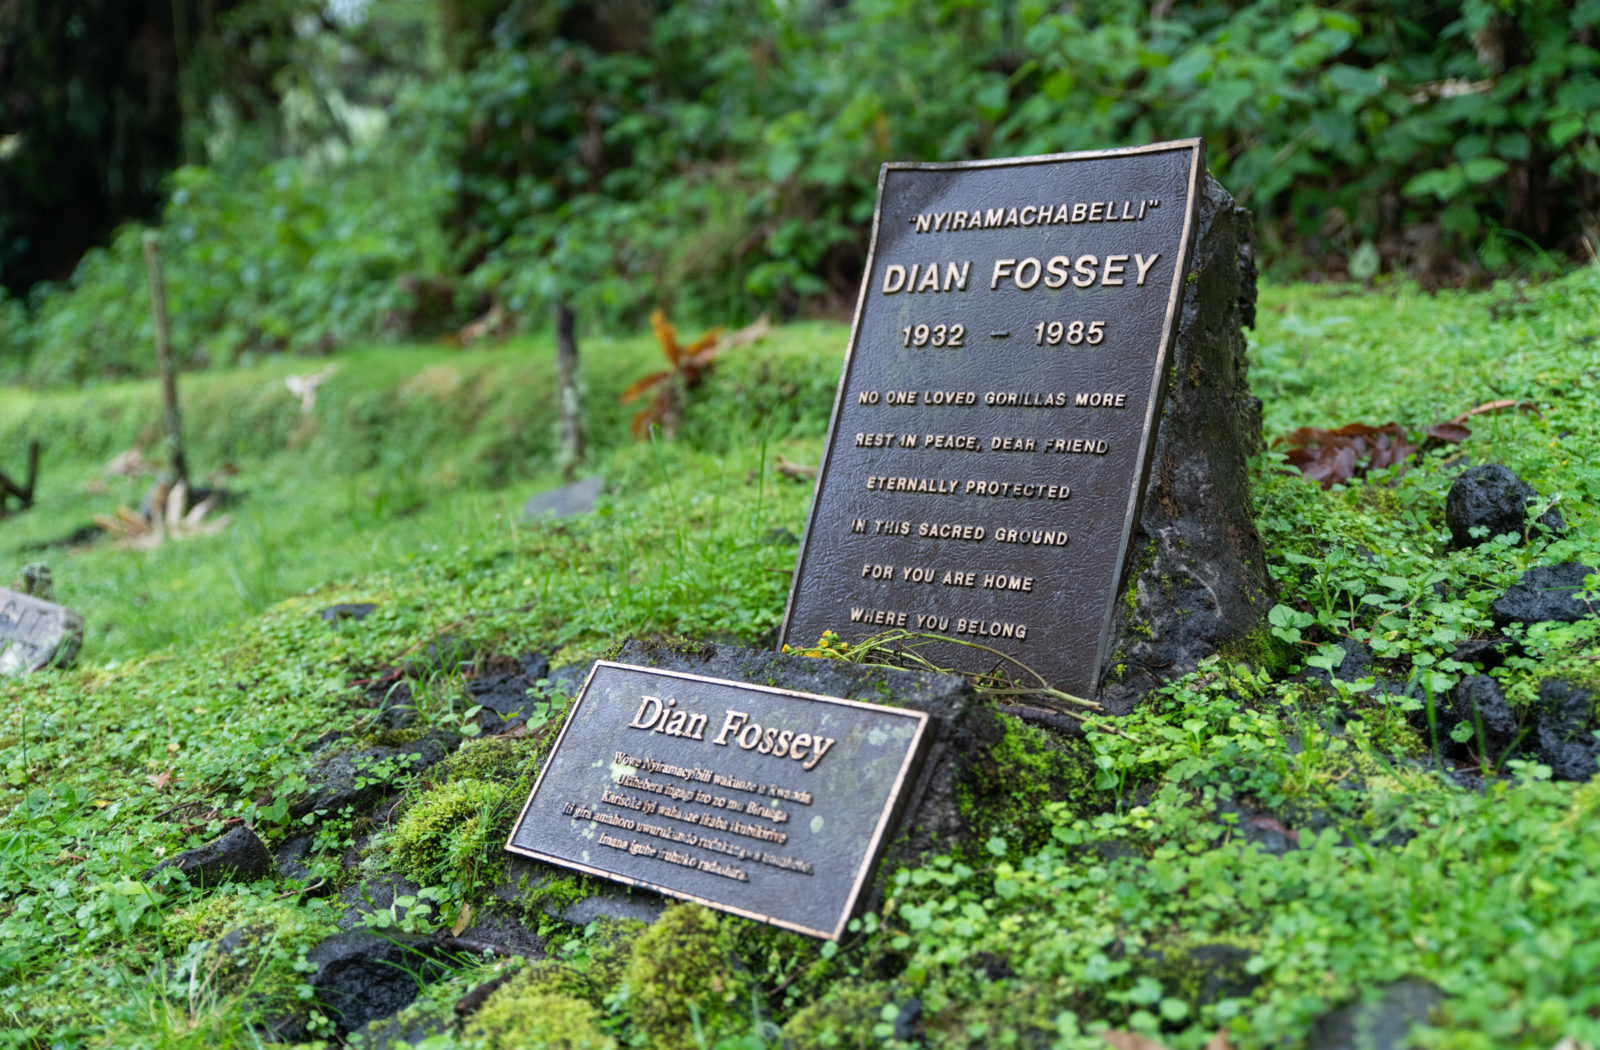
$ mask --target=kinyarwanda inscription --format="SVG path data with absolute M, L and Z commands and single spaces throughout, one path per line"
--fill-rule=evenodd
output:
M 506 845 L 512 852 L 700 903 L 818 937 L 837 939 L 844 930 L 881 848 L 922 746 L 928 717 L 925 713 L 603 661 L 597 663 L 576 700 Z
M 1148 472 L 1188 266 L 1198 181 L 1204 170 L 1203 143 L 1191 140 L 1131 149 L 952 164 L 888 164 L 882 169 L 869 260 L 783 629 L 784 643 L 809 646 L 830 628 L 849 641 L 893 627 L 963 637 L 1014 656 L 1066 691 L 1089 697 L 1099 686 L 1111 621 Z M 961 670 L 987 670 L 997 663 L 992 653 L 953 644 L 929 654 Z

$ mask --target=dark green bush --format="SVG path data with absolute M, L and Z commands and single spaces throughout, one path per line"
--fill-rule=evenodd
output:
M 544 325 L 554 302 L 571 303 L 586 323 L 637 326 L 656 305 L 689 322 L 848 306 L 861 271 L 879 163 L 890 159 L 953 160 L 1115 146 L 1203 135 L 1213 171 L 1257 215 L 1268 259 L 1290 270 L 1370 279 L 1386 268 L 1445 283 L 1570 250 L 1600 226 L 1600 53 L 1594 46 L 1600 0 L 1503 4 L 1473 0 L 1321 7 L 1279 0 L 1169 5 L 1161 17 L 1128 0 L 1059 5 L 1027 0 L 998 5 L 897 0 L 759 5 L 716 0 L 668 6 L 621 41 L 580 26 L 585 5 L 558 4 L 536 19 L 519 6 L 480 5 L 484 29 L 446 71 L 405 73 L 385 130 L 340 158 L 304 147 L 305 158 L 266 162 L 237 146 L 220 167 L 176 171 L 164 220 L 176 342 L 191 367 L 277 350 L 320 352 L 357 338 L 447 330 L 497 300 L 519 324 Z M 0 377 L 54 384 L 149 370 L 148 316 L 135 229 L 85 257 L 68 289 L 37 289 L 31 309 L 0 307 Z

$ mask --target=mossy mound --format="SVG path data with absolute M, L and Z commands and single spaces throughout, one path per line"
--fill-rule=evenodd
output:
M 334 930 L 328 918 L 286 902 L 266 900 L 246 894 L 217 893 L 167 914 L 161 925 L 161 940 L 192 984 L 209 987 L 224 996 L 246 993 L 266 1002 L 291 997 L 303 978 L 297 967 L 309 949 Z
M 537 769 L 544 748 L 540 739 L 532 736 L 513 737 L 493 736 L 467 742 L 439 766 L 438 776 L 441 781 L 482 780 L 512 783 L 522 781 L 530 783 Z
M 881 1018 L 885 1004 L 891 1002 L 893 993 L 891 986 L 882 982 L 837 985 L 825 996 L 802 1008 L 792 1016 L 782 1029 L 784 1045 L 795 1050 L 872 1050 L 883 1043 L 873 1031 Z
M 482 1040 L 487 1050 L 523 1050 L 532 1046 L 553 1050 L 615 1050 L 618 1041 L 600 1028 L 601 1012 L 587 1000 L 536 985 L 515 990 L 521 994 L 506 994 L 514 990 L 510 986 L 495 994 L 475 1016 L 467 1031 L 469 1036 Z
M 627 1009 L 630 1018 L 652 1046 L 699 1046 L 698 1028 L 707 1045 L 746 1026 L 748 980 L 734 963 L 732 931 L 715 912 L 697 905 L 676 905 L 664 912 L 660 920 L 636 941 L 623 979 L 629 994 Z
M 504 864 L 501 847 L 515 816 L 515 786 L 487 780 L 465 779 L 445 783 L 424 794 L 403 816 L 394 832 L 393 855 L 399 872 L 424 885 L 445 876 L 473 885 L 492 880 Z

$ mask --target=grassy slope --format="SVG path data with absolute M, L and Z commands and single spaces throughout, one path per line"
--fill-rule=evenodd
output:
M 285 835 L 281 800 L 295 788 L 306 742 L 352 721 L 349 680 L 447 634 L 489 651 L 553 650 L 578 658 L 623 635 L 660 631 L 758 638 L 780 618 L 794 548 L 771 542 L 769 529 L 801 530 L 809 487 L 772 477 L 774 455 L 814 463 L 837 371 L 842 329 L 791 329 L 731 364 L 676 446 L 630 445 L 613 394 L 654 362 L 647 341 L 587 344 L 597 457 L 619 490 L 593 519 L 522 527 L 513 512 L 524 493 L 547 481 L 553 420 L 548 350 L 531 342 L 466 355 L 435 349 L 367 349 L 346 356 L 306 421 L 279 385 L 298 362 L 188 380 L 184 389 L 197 467 L 236 461 L 247 496 L 226 532 L 140 556 L 106 549 L 52 561 L 62 597 L 86 612 L 92 631 L 80 670 L 0 686 L 0 973 L 0 1045 L 26 1040 L 127 1043 L 245 1042 L 250 999 L 200 974 L 192 932 L 207 902 L 156 894 L 138 873 L 238 816 Z M 1401 706 L 1356 689 L 1326 700 L 1288 681 L 1287 668 L 1219 663 L 1172 687 L 1119 736 L 1097 735 L 1096 817 L 1071 807 L 1045 812 L 1046 832 L 995 843 L 994 855 L 904 873 L 892 907 L 834 956 L 792 939 L 745 958 L 766 991 L 765 1014 L 804 1040 L 831 1016 L 849 1039 L 893 1036 L 875 1015 L 882 1003 L 919 997 L 929 1039 L 941 1045 L 989 1045 L 1024 1020 L 1059 1034 L 1061 1045 L 1099 1045 L 1076 1033 L 1101 1024 L 1157 1031 L 1173 1046 L 1198 1046 L 1222 1023 L 1244 1047 L 1297 1038 L 1327 1005 L 1404 973 L 1429 977 L 1450 995 L 1440 1046 L 1548 1046 L 1565 1033 L 1596 1039 L 1597 845 L 1591 830 L 1600 790 L 1547 783 L 1528 767 L 1479 796 L 1441 784 Z M 1462 670 L 1441 662 L 1460 639 L 1487 634 L 1486 603 L 1526 565 L 1596 556 L 1600 279 L 1592 270 L 1531 290 L 1430 298 L 1411 291 L 1266 290 L 1253 377 L 1267 404 L 1268 432 L 1351 421 L 1429 423 L 1493 397 L 1528 398 L 1541 408 L 1480 419 L 1467 455 L 1508 463 L 1563 506 L 1573 530 L 1557 544 L 1448 553 L 1442 542 L 1443 470 L 1414 470 L 1394 485 L 1323 492 L 1263 470 L 1259 514 L 1286 603 L 1308 616 L 1302 645 L 1276 654 L 1297 663 L 1341 635 L 1371 641 L 1390 673 L 1443 687 Z M 41 507 L 0 527 L 0 568 L 28 559 L 19 546 L 62 534 L 137 485 L 90 497 L 80 487 L 115 451 L 154 437 L 154 397 L 148 384 L 39 398 L 0 392 L 0 449 L 39 429 L 53 436 Z M 1314 807 L 1335 825 L 1281 860 L 1246 848 L 1214 810 L 1229 798 L 1287 813 Z M 1218 941 L 1237 946 L 1265 981 L 1251 994 L 1202 1005 L 1187 972 L 1142 962 Z M 466 708 L 459 682 L 445 675 L 422 694 L 428 718 L 448 725 Z M 325 626 L 314 611 L 339 600 L 377 600 L 382 611 L 360 625 Z M 317 841 L 324 874 L 354 830 L 330 821 Z M 471 899 L 482 887 L 448 874 L 438 878 L 447 905 Z M 624 1001 L 600 1000 L 613 1032 L 638 1035 Z M 265 885 L 223 896 L 246 912 L 284 891 Z M 278 904 L 311 930 L 328 921 L 318 902 Z M 977 977 L 967 959 L 1005 957 L 1013 976 Z M 1583 658 L 1554 638 L 1549 659 L 1581 673 Z M 1350 846 L 1397 828 L 1404 847 Z M 800 407 L 768 427 L 759 413 L 779 401 Z M 1111 839 L 1125 855 L 1079 848 Z M 292 976 L 293 944 L 273 966 Z M 820 998 L 824 1020 L 796 1014 Z

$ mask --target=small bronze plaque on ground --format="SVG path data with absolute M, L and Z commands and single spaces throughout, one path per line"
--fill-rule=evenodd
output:
M 584 684 L 506 845 L 511 852 L 699 903 L 829 940 L 841 936 L 879 853 L 921 747 L 928 716 L 919 712 L 691 675 L 600 661 Z
M 954 636 L 1011 654 L 1060 688 L 1085 697 L 1095 693 L 1151 453 L 1188 267 L 1197 183 L 1205 168 L 1200 139 L 1132 149 L 950 164 L 887 164 L 882 170 L 870 253 L 828 441 L 786 614 L 783 641 L 808 646 L 831 628 L 848 641 L 893 628 Z M 950 643 L 926 654 L 958 670 L 986 670 L 998 662 L 992 653 Z

